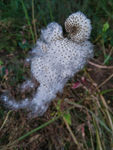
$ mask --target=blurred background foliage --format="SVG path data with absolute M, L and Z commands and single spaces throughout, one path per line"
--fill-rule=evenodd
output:
M 107 21 L 110 27 L 106 34 L 104 37 L 105 43 L 111 42 L 112 46 L 113 44 L 112 36 L 113 34 L 113 2 L 112 0 L 106 1 L 108 0 L 99 0 L 101 1 L 95 0 L 91 0 L 93 1 L 87 0 L 35 0 L 34 3 L 34 10 L 36 25 L 37 33 L 39 37 L 40 30 L 41 28 L 46 26 L 49 22 L 54 21 L 58 22 L 59 24 L 64 25 L 64 22 L 68 15 L 72 13 L 77 11 L 81 11 L 87 15 L 91 20 L 93 29 L 92 32 L 91 40 L 94 41 L 101 34 L 103 25 L 104 25 Z M 22 0 L 1 0 L 0 3 L 0 50 L 4 48 L 5 49 L 9 52 L 17 50 L 14 47 L 19 46 L 19 42 L 21 42 L 23 38 L 20 32 L 24 27 L 25 26 L 27 26 L 27 21 L 22 4 Z M 29 19 L 32 24 L 32 1 L 28 0 L 24 0 L 23 2 L 28 14 Z M 24 36 L 26 37 L 29 41 L 31 37 L 29 36 L 28 35 L 27 28 L 25 28 L 26 32 L 27 32 Z
M 91 41 L 94 45 L 95 53 L 95 61 L 103 65 L 113 65 L 113 54 L 112 56 L 113 48 L 113 0 L 0 0 L 0 92 L 5 89 L 12 89 L 12 93 L 16 93 L 19 84 L 25 80 L 29 76 L 30 68 L 23 62 L 27 56 L 29 51 L 33 46 L 40 35 L 40 30 L 45 27 L 49 23 L 53 21 L 57 22 L 62 25 L 65 33 L 64 24 L 65 19 L 72 13 L 77 11 L 81 11 L 91 20 L 92 26 Z M 110 103 L 110 107 L 112 107 L 113 94 L 112 93 L 113 89 L 113 85 L 109 82 L 100 88 L 100 91 L 96 91 L 95 84 L 99 85 L 102 81 L 106 81 L 108 75 L 112 74 L 112 70 L 103 70 L 93 67 L 89 68 L 91 76 L 94 79 L 95 83 L 92 83 L 90 76 L 87 72 L 87 67 L 81 72 L 76 77 L 69 81 L 69 87 L 68 84 L 65 90 L 64 88 L 64 97 L 70 97 L 75 100 L 77 104 L 81 104 L 80 108 L 75 109 L 68 114 L 63 116 L 63 119 L 54 123 L 51 128 L 47 127 L 42 130 L 41 134 L 42 138 L 40 142 L 39 148 L 50 149 L 55 149 L 55 146 L 60 147 L 64 146 L 63 149 L 66 150 L 75 148 L 75 146 L 71 140 L 70 136 L 74 137 L 71 131 L 69 135 L 67 131 L 64 126 L 64 122 L 69 131 L 71 125 L 73 133 L 77 134 L 77 139 L 82 146 L 87 150 L 111 150 L 113 147 L 112 141 L 113 135 L 112 133 L 113 129 L 113 118 L 111 110 L 107 106 L 106 102 L 108 101 Z M 2 129 L 1 136 L 0 145 L 5 145 L 9 142 L 12 142 L 19 137 L 24 133 L 29 131 L 47 121 L 52 118 L 51 116 L 56 113 L 61 114 L 60 103 L 59 104 L 56 111 L 53 105 L 52 108 L 52 113 L 49 109 L 49 116 L 48 114 L 42 118 L 38 118 L 31 122 L 27 120 L 25 116 L 21 112 L 17 113 L 13 113 L 6 124 L 6 128 Z M 71 85 L 77 78 L 81 83 L 81 78 L 85 76 L 87 84 L 79 89 L 72 90 Z M 5 108 L 0 105 L 0 124 L 4 123 L 6 112 Z M 61 144 L 55 143 L 57 138 L 61 138 Z M 28 144 L 27 149 L 33 149 L 32 145 Z M 26 146 L 26 141 L 23 140 L 22 146 Z M 68 104 L 71 105 L 76 106 L 76 103 Z M 55 132 L 54 128 L 59 131 L 59 133 Z M 64 108 L 68 105 L 64 102 Z M 22 124 L 24 128 L 20 128 L 20 124 Z M 49 141 L 48 138 L 49 134 L 51 135 Z M 34 144 L 34 148 L 35 150 L 37 145 Z M 27 143 L 30 143 L 29 138 L 28 139 Z M 82 131 L 83 137 L 81 134 L 80 129 Z M 16 127 L 19 131 L 17 132 Z M 50 144 L 45 144 L 48 142 Z M 106 101 L 104 97 L 107 99 Z M 72 122 L 70 121 L 72 118 Z M 69 138 L 67 141 L 67 137 Z

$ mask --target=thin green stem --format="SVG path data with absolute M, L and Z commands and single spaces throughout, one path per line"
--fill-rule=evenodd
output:
M 35 44 L 35 40 L 34 35 L 32 28 L 32 26 L 30 22 L 30 21 L 27 10 L 26 8 L 23 0 L 19 1 L 23 4 L 22 5 L 25 15 L 26 19 L 28 23 L 28 25 L 30 29 L 31 37 L 32 35 L 33 44 Z
M 33 26 L 35 37 L 35 43 L 37 39 L 37 37 L 36 26 L 36 22 L 34 14 L 34 0 L 32 0 L 32 20 Z

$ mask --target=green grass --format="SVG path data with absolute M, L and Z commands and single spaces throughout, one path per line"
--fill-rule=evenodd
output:
M 106 65 L 106 67 L 113 64 L 113 0 L 99 0 L 49 0 L 1 0 L 0 3 L 0 90 L 9 89 L 13 88 L 13 92 L 17 85 L 24 81 L 29 75 L 29 67 L 27 68 L 24 64 L 24 60 L 32 47 L 36 41 L 37 37 L 39 37 L 41 28 L 45 27 L 49 22 L 56 21 L 64 27 L 64 22 L 68 15 L 77 11 L 81 11 L 87 15 L 91 19 L 92 25 L 91 41 L 95 46 L 95 61 L 100 63 L 100 68 L 95 69 L 95 66 L 89 66 L 76 75 L 76 79 L 75 77 L 68 82 L 65 88 L 62 96 L 60 96 L 60 101 L 52 103 L 52 104 L 47 113 L 42 117 L 30 120 L 26 120 L 26 112 L 22 111 L 17 112 L 11 111 L 8 112 L 1 104 L 0 107 L 0 146 L 0 150 L 14 149 L 45 149 L 54 150 L 58 149 L 71 150 L 75 149 L 80 150 L 111 150 L 113 147 L 113 117 L 112 106 L 113 96 L 112 92 L 113 88 L 112 84 L 113 80 L 109 76 L 113 75 L 112 69 L 101 70 L 101 66 Z M 72 85 L 77 79 L 81 81 L 81 77 L 86 77 L 86 84 L 79 88 L 72 90 Z M 95 79 L 94 73 L 98 76 L 98 80 Z M 100 80 L 103 81 L 101 85 Z M 101 79 L 101 74 L 103 75 Z

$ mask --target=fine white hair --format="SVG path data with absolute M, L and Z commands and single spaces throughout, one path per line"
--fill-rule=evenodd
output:
M 62 28 L 58 23 L 54 22 L 48 24 L 46 28 L 41 30 L 41 34 L 39 39 L 37 41 L 36 45 L 33 49 L 31 53 L 34 55 L 31 59 L 31 72 L 33 76 L 40 84 L 32 100 L 26 99 L 22 102 L 18 103 L 13 100 L 11 103 L 11 99 L 2 96 L 2 97 L 7 105 L 9 105 L 16 109 L 20 108 L 24 108 L 26 107 L 31 109 L 32 113 L 31 112 L 31 117 L 33 117 L 33 115 L 40 116 L 44 114 L 44 113 L 47 109 L 51 101 L 55 98 L 57 93 L 62 91 L 64 86 L 69 79 L 71 77 L 76 73 L 82 69 L 87 62 L 87 60 L 93 57 L 93 46 L 90 41 L 87 40 L 90 38 L 91 28 L 91 23 L 89 19 L 88 19 L 83 13 L 79 12 L 71 14 L 66 20 L 65 23 L 65 28 L 69 35 L 68 39 L 63 37 L 63 32 Z M 32 84 L 31 82 L 28 83 Z

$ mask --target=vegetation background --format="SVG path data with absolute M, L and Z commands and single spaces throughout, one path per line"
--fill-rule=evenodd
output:
M 46 26 L 49 22 L 56 21 L 64 27 L 64 22 L 68 15 L 77 11 L 81 11 L 91 19 L 92 25 L 91 41 L 94 45 L 95 55 L 94 59 L 90 61 L 88 65 L 67 83 L 62 94 L 58 94 L 57 100 L 53 102 L 43 117 L 38 117 L 30 120 L 27 118 L 27 114 L 25 110 L 14 111 L 8 110 L 0 102 L 0 150 L 113 150 L 113 113 L 112 109 L 113 95 L 113 0 L 40 0 L 0 0 L 0 94 L 8 89 L 15 98 L 20 98 L 19 89 L 20 84 L 27 78 L 29 77 L 30 71 L 30 67 L 23 62 L 27 56 L 29 51 L 33 46 L 40 35 L 40 29 Z M 25 97 L 24 93 L 21 97 Z

